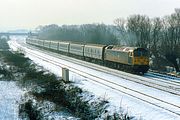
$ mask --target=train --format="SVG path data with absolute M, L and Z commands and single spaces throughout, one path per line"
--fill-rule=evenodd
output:
M 90 44 L 85 44 L 72 42 L 62 41 L 48 40 L 44 40 L 32 38 L 27 38 L 25 43 L 39 47 L 57 52 L 61 54 L 76 58 L 90 62 L 96 63 L 102 65 L 116 69 L 138 74 L 142 74 L 146 73 L 149 69 L 149 52 L 147 49 L 139 47 L 131 47 L 114 45 L 110 45 Z

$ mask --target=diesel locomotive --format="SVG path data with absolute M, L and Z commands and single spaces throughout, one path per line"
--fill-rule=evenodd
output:
M 82 44 L 70 42 L 59 41 L 47 40 L 43 40 L 31 38 L 27 38 L 26 41 L 26 43 L 51 50 L 56 51 L 62 54 L 75 57 L 84 60 L 100 64 L 117 69 L 135 73 L 141 73 L 143 74 L 147 72 L 149 68 L 149 61 L 148 50 L 144 48 L 136 47 L 129 47 L 112 45 L 108 45 L 88 44 Z

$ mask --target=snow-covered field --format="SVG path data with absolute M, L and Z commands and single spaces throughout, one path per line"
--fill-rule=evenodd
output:
M 162 91 L 147 87 L 147 86 L 140 85 L 129 81 L 129 82 L 122 78 L 119 78 L 115 76 L 88 68 L 86 68 L 80 65 L 74 64 L 52 56 L 36 51 L 29 49 L 24 46 L 21 46 L 21 44 L 17 43 L 15 39 L 20 40 L 19 38 L 15 38 L 9 42 L 9 43 L 12 49 L 17 50 L 17 48 L 13 46 L 15 44 L 24 49 L 25 51 L 26 56 L 33 60 L 33 61 L 39 65 L 40 65 L 59 76 L 61 76 L 61 67 L 48 62 L 38 58 L 37 57 L 32 55 L 31 53 L 35 53 L 41 56 L 47 57 L 48 59 L 52 59 L 52 61 L 57 61 L 66 65 L 66 67 L 69 66 L 70 74 L 70 80 L 75 82 L 75 84 L 82 88 L 91 92 L 96 95 L 108 100 L 109 101 L 111 106 L 109 109 L 112 111 L 117 111 L 120 109 L 118 108 L 123 108 L 125 113 L 126 112 L 132 116 L 136 116 L 136 119 L 157 120 L 179 120 L 180 116 L 177 115 L 152 105 L 144 102 L 122 93 L 116 91 L 97 83 L 90 81 L 91 77 L 85 77 L 81 76 L 85 73 L 79 72 L 74 72 L 73 68 L 85 71 L 87 71 L 92 74 L 100 77 L 104 79 L 113 80 L 111 81 L 117 82 L 124 86 L 131 88 L 133 88 L 144 93 L 150 94 L 152 95 L 153 93 L 154 97 L 156 97 L 161 99 L 170 101 L 170 102 L 179 104 L 180 106 L 180 97 L 175 96 L 168 93 L 162 92 Z M 21 42 L 25 42 L 22 40 L 21 38 Z
M 19 116 L 18 115 L 19 105 L 18 101 L 19 103 L 21 96 L 25 93 L 22 90 L 17 87 L 15 82 L 13 81 L 0 81 L 0 120 L 17 120 L 20 118 L 18 118 Z

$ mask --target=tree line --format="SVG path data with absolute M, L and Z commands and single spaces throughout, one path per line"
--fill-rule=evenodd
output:
M 118 18 L 114 20 L 114 25 L 96 24 L 71 25 L 64 25 L 60 26 L 53 24 L 52 25 L 40 26 L 37 28 L 38 34 L 39 39 L 49 39 L 54 40 L 71 41 L 84 43 L 103 44 L 107 44 L 133 46 L 148 48 L 150 52 L 150 56 L 152 63 L 151 67 L 154 69 L 164 69 L 167 65 L 175 67 L 176 71 L 179 72 L 180 60 L 180 9 L 175 9 L 174 13 L 161 18 L 159 17 L 154 18 L 150 18 L 145 15 L 132 15 L 125 19 L 123 18 Z
M 53 24 L 52 25 L 40 26 L 37 29 L 38 33 L 38 37 L 42 39 L 60 40 L 65 41 L 70 41 L 84 43 L 102 44 L 115 44 L 117 43 L 117 39 L 112 30 L 113 30 L 112 25 L 111 27 L 104 24 L 92 24 L 74 25 L 64 25 L 60 26 Z

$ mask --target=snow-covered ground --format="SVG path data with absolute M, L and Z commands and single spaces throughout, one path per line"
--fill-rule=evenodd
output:
M 94 75 L 101 77 L 101 78 L 111 80 L 120 83 L 124 86 L 133 88 L 144 93 L 150 94 L 152 95 L 153 93 L 154 97 L 156 97 L 161 99 L 170 101 L 172 103 L 176 103 L 180 105 L 180 97 L 175 96 L 149 87 L 137 84 L 138 83 L 129 82 L 122 78 L 119 78 L 115 76 L 88 68 L 86 68 L 82 66 L 68 62 L 58 58 L 47 55 L 38 51 L 31 50 L 18 44 L 14 39 L 9 42 L 9 46 L 10 45 L 12 49 L 17 50 L 17 48 L 12 46 L 15 44 L 19 45 L 19 47 L 23 47 L 26 52 L 26 56 L 33 60 L 33 61 L 39 65 L 40 65 L 54 73 L 58 76 L 61 76 L 61 67 L 48 62 L 38 58 L 37 57 L 32 55 L 33 52 L 37 54 L 39 54 L 39 56 L 43 56 L 53 60 L 53 61 L 57 61 L 66 65 L 66 67 L 69 66 L 70 72 L 70 80 L 75 82 L 75 84 L 82 88 L 91 92 L 96 95 L 106 99 L 109 101 L 112 106 L 112 107 L 108 108 L 114 111 L 118 111 L 120 107 L 124 109 L 125 111 L 123 112 L 129 112 L 127 113 L 133 116 L 136 116 L 137 119 L 156 120 L 179 120 L 180 116 L 174 114 L 162 109 L 134 98 L 123 93 L 118 92 L 102 85 L 91 81 L 88 79 L 92 79 L 94 78 L 85 77 L 81 76 L 84 74 L 81 72 L 71 72 L 74 71 L 73 68 L 85 71 Z M 22 43 L 22 38 L 21 41 Z
M 19 118 L 18 113 L 19 107 L 19 103 L 17 102 L 19 102 L 21 97 L 24 93 L 21 89 L 16 86 L 16 83 L 13 81 L 0 81 L 0 120 L 18 120 Z

